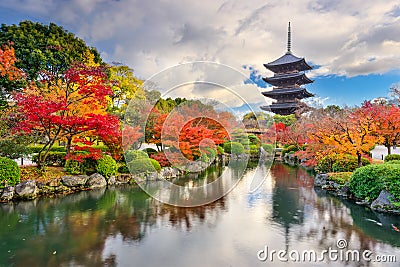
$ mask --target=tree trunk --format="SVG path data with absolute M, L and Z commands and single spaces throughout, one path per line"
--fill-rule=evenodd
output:
M 361 167 L 362 165 L 362 160 L 361 153 L 357 153 L 358 167 Z
M 389 156 L 391 153 L 391 146 L 392 145 L 388 144 L 386 146 L 388 154 Z
M 66 156 L 69 156 L 72 142 L 72 137 L 68 136 L 70 137 L 67 137 L 66 150 Z

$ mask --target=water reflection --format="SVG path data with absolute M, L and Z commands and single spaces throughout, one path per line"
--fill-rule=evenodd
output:
M 274 246 L 273 249 L 323 249 L 329 246 L 335 247 L 336 240 L 343 237 L 347 240 L 351 249 L 369 249 L 377 253 L 400 254 L 400 235 L 391 229 L 390 224 L 399 224 L 399 217 L 377 214 L 350 202 L 339 200 L 313 188 L 312 176 L 302 169 L 293 168 L 282 164 L 274 164 L 266 182 L 257 192 L 249 193 L 248 187 L 255 170 L 251 167 L 236 189 L 225 197 L 208 205 L 195 208 L 181 208 L 165 205 L 151 198 L 140 189 L 129 186 L 83 192 L 58 198 L 41 199 L 33 201 L 0 205 L 0 266 L 52 266 L 69 265 L 92 266 L 230 266 L 261 266 L 266 264 L 257 260 L 256 252 L 266 245 Z M 198 177 L 187 177 L 176 180 L 175 183 L 186 186 L 197 185 L 212 181 L 221 173 L 222 167 L 214 167 Z M 221 182 L 221 186 L 240 178 L 240 174 L 231 169 L 231 180 Z M 350 263 L 346 266 L 367 266 L 365 263 Z M 274 266 L 288 266 L 289 264 L 274 262 Z M 332 262 L 330 266 L 343 266 Z M 388 263 L 383 266 L 398 266 Z M 292 266 L 303 266 L 297 262 Z M 372 263 L 368 266 L 381 266 Z

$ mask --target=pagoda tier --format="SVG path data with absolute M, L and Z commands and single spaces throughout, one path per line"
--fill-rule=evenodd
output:
M 288 87 L 292 85 L 294 86 L 296 85 L 300 85 L 312 83 L 313 81 L 308 78 L 304 73 L 300 72 L 296 72 L 294 73 L 280 74 L 276 74 L 272 77 L 268 77 L 262 78 L 264 81 L 272 85 L 279 87 Z
M 300 58 L 295 56 L 290 52 L 287 52 L 286 54 L 274 61 L 267 64 L 264 64 L 265 67 L 275 73 L 280 73 L 291 72 L 296 70 L 299 71 L 303 71 L 310 70 L 313 68 L 307 64 L 304 58 Z
M 259 107 L 263 110 L 267 111 L 271 111 L 274 113 L 282 115 L 289 115 L 294 113 L 298 107 L 299 107 L 297 102 L 287 102 L 283 103 L 273 103 L 272 105 L 264 106 Z
M 288 40 L 287 51 L 284 55 L 272 62 L 264 64 L 265 68 L 273 72 L 275 76 L 262 78 L 264 81 L 274 86 L 272 91 L 261 92 L 265 96 L 277 100 L 277 102 L 267 106 L 262 106 L 261 109 L 274 112 L 275 114 L 286 115 L 293 114 L 304 103 L 299 103 L 299 100 L 314 96 L 313 94 L 309 92 L 303 87 L 300 86 L 314 82 L 306 76 L 305 71 L 313 69 L 312 67 L 306 63 L 305 59 L 293 55 L 291 51 L 291 38 L 290 23 L 289 21 L 288 34 Z
M 305 89 L 307 88 L 300 87 L 294 88 L 288 88 L 274 89 L 276 90 L 262 92 L 262 93 L 264 96 L 278 100 L 283 99 L 285 98 L 287 94 L 291 94 L 292 95 L 297 99 L 301 99 L 311 97 L 315 95 L 310 93 Z

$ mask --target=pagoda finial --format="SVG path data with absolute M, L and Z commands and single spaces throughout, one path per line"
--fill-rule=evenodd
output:
M 291 53 L 291 26 L 289 21 L 288 26 L 288 35 L 287 48 L 287 52 L 290 53 Z

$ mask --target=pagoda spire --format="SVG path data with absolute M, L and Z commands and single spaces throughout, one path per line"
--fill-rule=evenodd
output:
M 291 26 L 289 21 L 288 26 L 288 33 L 287 48 L 287 53 L 291 53 Z

